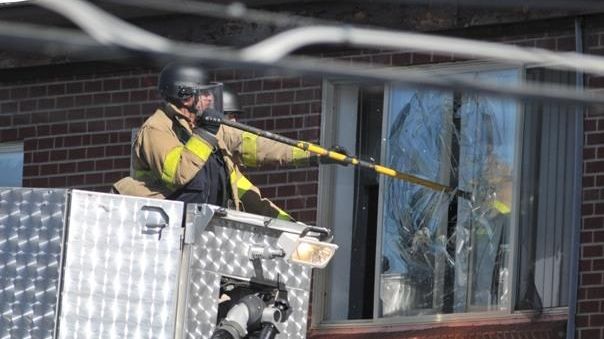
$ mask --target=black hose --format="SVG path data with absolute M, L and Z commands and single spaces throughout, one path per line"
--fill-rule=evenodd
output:
M 274 339 L 279 332 L 277 328 L 274 324 L 270 323 L 264 323 L 258 339 Z
M 218 329 L 212 334 L 211 339 L 236 339 L 230 332 L 224 329 Z

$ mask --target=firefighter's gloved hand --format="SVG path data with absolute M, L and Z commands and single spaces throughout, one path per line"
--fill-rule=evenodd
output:
M 196 125 L 214 134 L 216 134 L 220 127 L 223 116 L 223 113 L 213 108 L 209 108 L 204 110 L 201 115 L 197 118 Z
M 348 162 L 343 162 L 329 158 L 326 154 L 326 156 L 321 156 L 319 159 L 320 164 L 338 164 L 344 166 L 348 166 Z M 340 145 L 333 145 L 328 151 L 335 152 L 348 156 L 350 156 L 346 148 Z

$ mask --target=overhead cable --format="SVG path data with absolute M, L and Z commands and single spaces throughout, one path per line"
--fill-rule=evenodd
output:
M 243 54 L 246 59 L 252 60 L 275 61 L 300 48 L 315 44 L 347 44 L 358 47 L 402 49 L 409 49 L 472 58 L 482 58 L 517 65 L 536 64 L 542 67 L 554 68 L 559 70 L 582 71 L 604 75 L 604 58 L 569 52 L 554 52 L 544 49 L 531 48 L 465 39 L 436 36 L 418 33 L 399 32 L 349 27 L 313 26 L 292 29 L 275 35 L 243 50 Z
M 418 51 L 471 58 L 482 58 L 515 65 L 533 64 L 542 67 L 604 75 L 604 57 L 568 52 L 556 52 L 539 48 L 528 48 L 507 44 L 441 36 L 430 34 L 354 27 L 335 22 L 324 21 L 292 15 L 247 9 L 239 3 L 224 5 L 203 2 L 181 1 L 167 3 L 155 0 L 102 0 L 114 3 L 135 4 L 149 8 L 168 10 L 184 13 L 193 13 L 213 16 L 281 26 L 314 26 L 310 27 L 300 27 L 277 34 L 244 50 L 244 57 L 249 60 L 260 59 L 267 61 L 275 61 L 303 47 L 318 44 L 346 44 L 359 48 L 369 48 Z
M 310 75 L 354 78 L 359 80 L 396 82 L 419 86 L 426 86 L 442 89 L 459 89 L 501 96 L 520 98 L 533 98 L 579 102 L 603 103 L 604 99 L 588 92 L 578 92 L 574 89 L 551 85 L 545 86 L 530 84 L 504 85 L 469 79 L 458 76 L 440 74 L 436 76 L 430 72 L 418 70 L 383 68 L 367 68 L 367 65 L 353 65 L 331 60 L 293 57 L 275 62 L 247 59 L 235 50 L 211 47 L 204 45 L 175 42 L 138 28 L 112 16 L 109 21 L 93 19 L 111 15 L 91 5 L 78 0 L 40 0 L 39 3 L 68 17 L 103 44 L 118 46 L 135 54 L 146 53 L 149 57 L 164 58 L 186 58 L 234 67 L 249 67 L 267 69 L 277 69 Z M 148 36 L 148 44 L 131 42 Z
M 346 23 L 330 20 L 313 18 L 281 12 L 276 12 L 246 7 L 244 2 L 233 2 L 229 5 L 205 1 L 177 0 L 172 1 L 156 0 L 100 0 L 101 2 L 140 7 L 176 13 L 199 15 L 223 19 L 235 19 L 240 21 L 286 27 L 312 25 L 323 25 L 327 24 L 342 25 Z M 586 0 L 516 0 L 496 1 L 474 0 L 372 0 L 373 3 L 377 2 L 404 5 L 423 5 L 431 8 L 444 7 L 468 7 L 488 9 L 496 8 L 514 10 L 521 9 L 525 11 L 531 9 L 562 10 L 576 11 L 583 14 L 589 11 L 594 12 L 604 12 L 604 2 L 596 0 L 592 1 Z M 333 0 L 332 2 L 366 3 L 366 1 L 358 0 Z M 315 2 L 325 5 L 331 1 L 325 0 L 316 0 Z M 314 1 L 305 1 L 302 3 L 308 3 Z M 274 4 L 268 1 L 267 5 Z
M 306 17 L 285 13 L 279 13 L 248 8 L 241 2 L 234 2 L 228 5 L 221 4 L 203 1 L 192 1 L 180 0 L 167 2 L 162 0 L 101 0 L 101 2 L 159 10 L 175 13 L 206 16 L 221 19 L 234 19 L 245 22 L 269 25 L 273 25 L 279 27 L 289 27 L 326 24 L 338 25 L 341 22 Z
M 428 87 L 446 90 L 456 89 L 493 95 L 521 99 L 543 99 L 561 102 L 588 103 L 604 103 L 604 97 L 569 87 L 549 85 L 545 86 L 531 83 L 514 85 L 504 85 L 469 79 L 460 77 L 417 70 L 384 68 L 372 69 L 363 64 L 353 64 L 316 58 L 288 57 L 274 63 L 244 60 L 236 51 L 217 48 L 200 47 L 189 44 L 175 43 L 165 51 L 130 49 L 126 49 L 119 45 L 102 44 L 86 35 L 73 30 L 35 26 L 10 22 L 0 22 L 0 40 L 7 42 L 6 46 L 23 51 L 36 51 L 57 55 L 64 53 L 89 59 L 102 57 L 107 58 L 145 57 L 162 62 L 169 60 L 203 61 L 212 65 L 268 70 L 280 70 L 286 72 L 314 76 L 352 79 L 361 81 L 401 83 L 421 87 Z
M 598 0 L 575 0 L 571 1 L 565 0 L 516 0 L 496 1 L 474 0 L 371 0 L 374 2 L 387 3 L 401 5 L 411 5 L 430 6 L 430 8 L 445 7 L 462 7 L 486 9 L 494 9 L 492 8 L 514 10 L 521 9 L 525 11 L 529 9 L 542 10 L 564 10 L 581 12 L 592 11 L 604 11 L 604 3 Z M 362 3 L 362 0 L 331 0 L 336 1 L 352 3 Z M 316 2 L 323 2 L 321 3 L 329 2 L 329 0 L 316 0 Z

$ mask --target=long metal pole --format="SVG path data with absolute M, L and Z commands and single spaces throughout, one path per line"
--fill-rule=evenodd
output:
M 472 199 L 471 193 L 409 174 L 372 162 L 359 159 L 356 157 L 328 150 L 318 145 L 304 141 L 299 141 L 263 130 L 231 120 L 206 117 L 206 121 L 210 122 L 219 123 L 244 131 L 302 149 L 323 157 L 327 157 L 333 160 L 346 164 L 354 165 L 373 170 L 377 173 L 425 187 L 437 191 L 441 191 L 457 195 L 468 200 Z

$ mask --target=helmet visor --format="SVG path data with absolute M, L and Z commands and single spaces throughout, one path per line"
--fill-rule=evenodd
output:
M 222 95 L 222 83 L 213 83 L 198 89 L 198 95 L 196 107 L 197 111 L 200 114 L 207 109 L 213 109 L 219 112 L 223 112 Z

